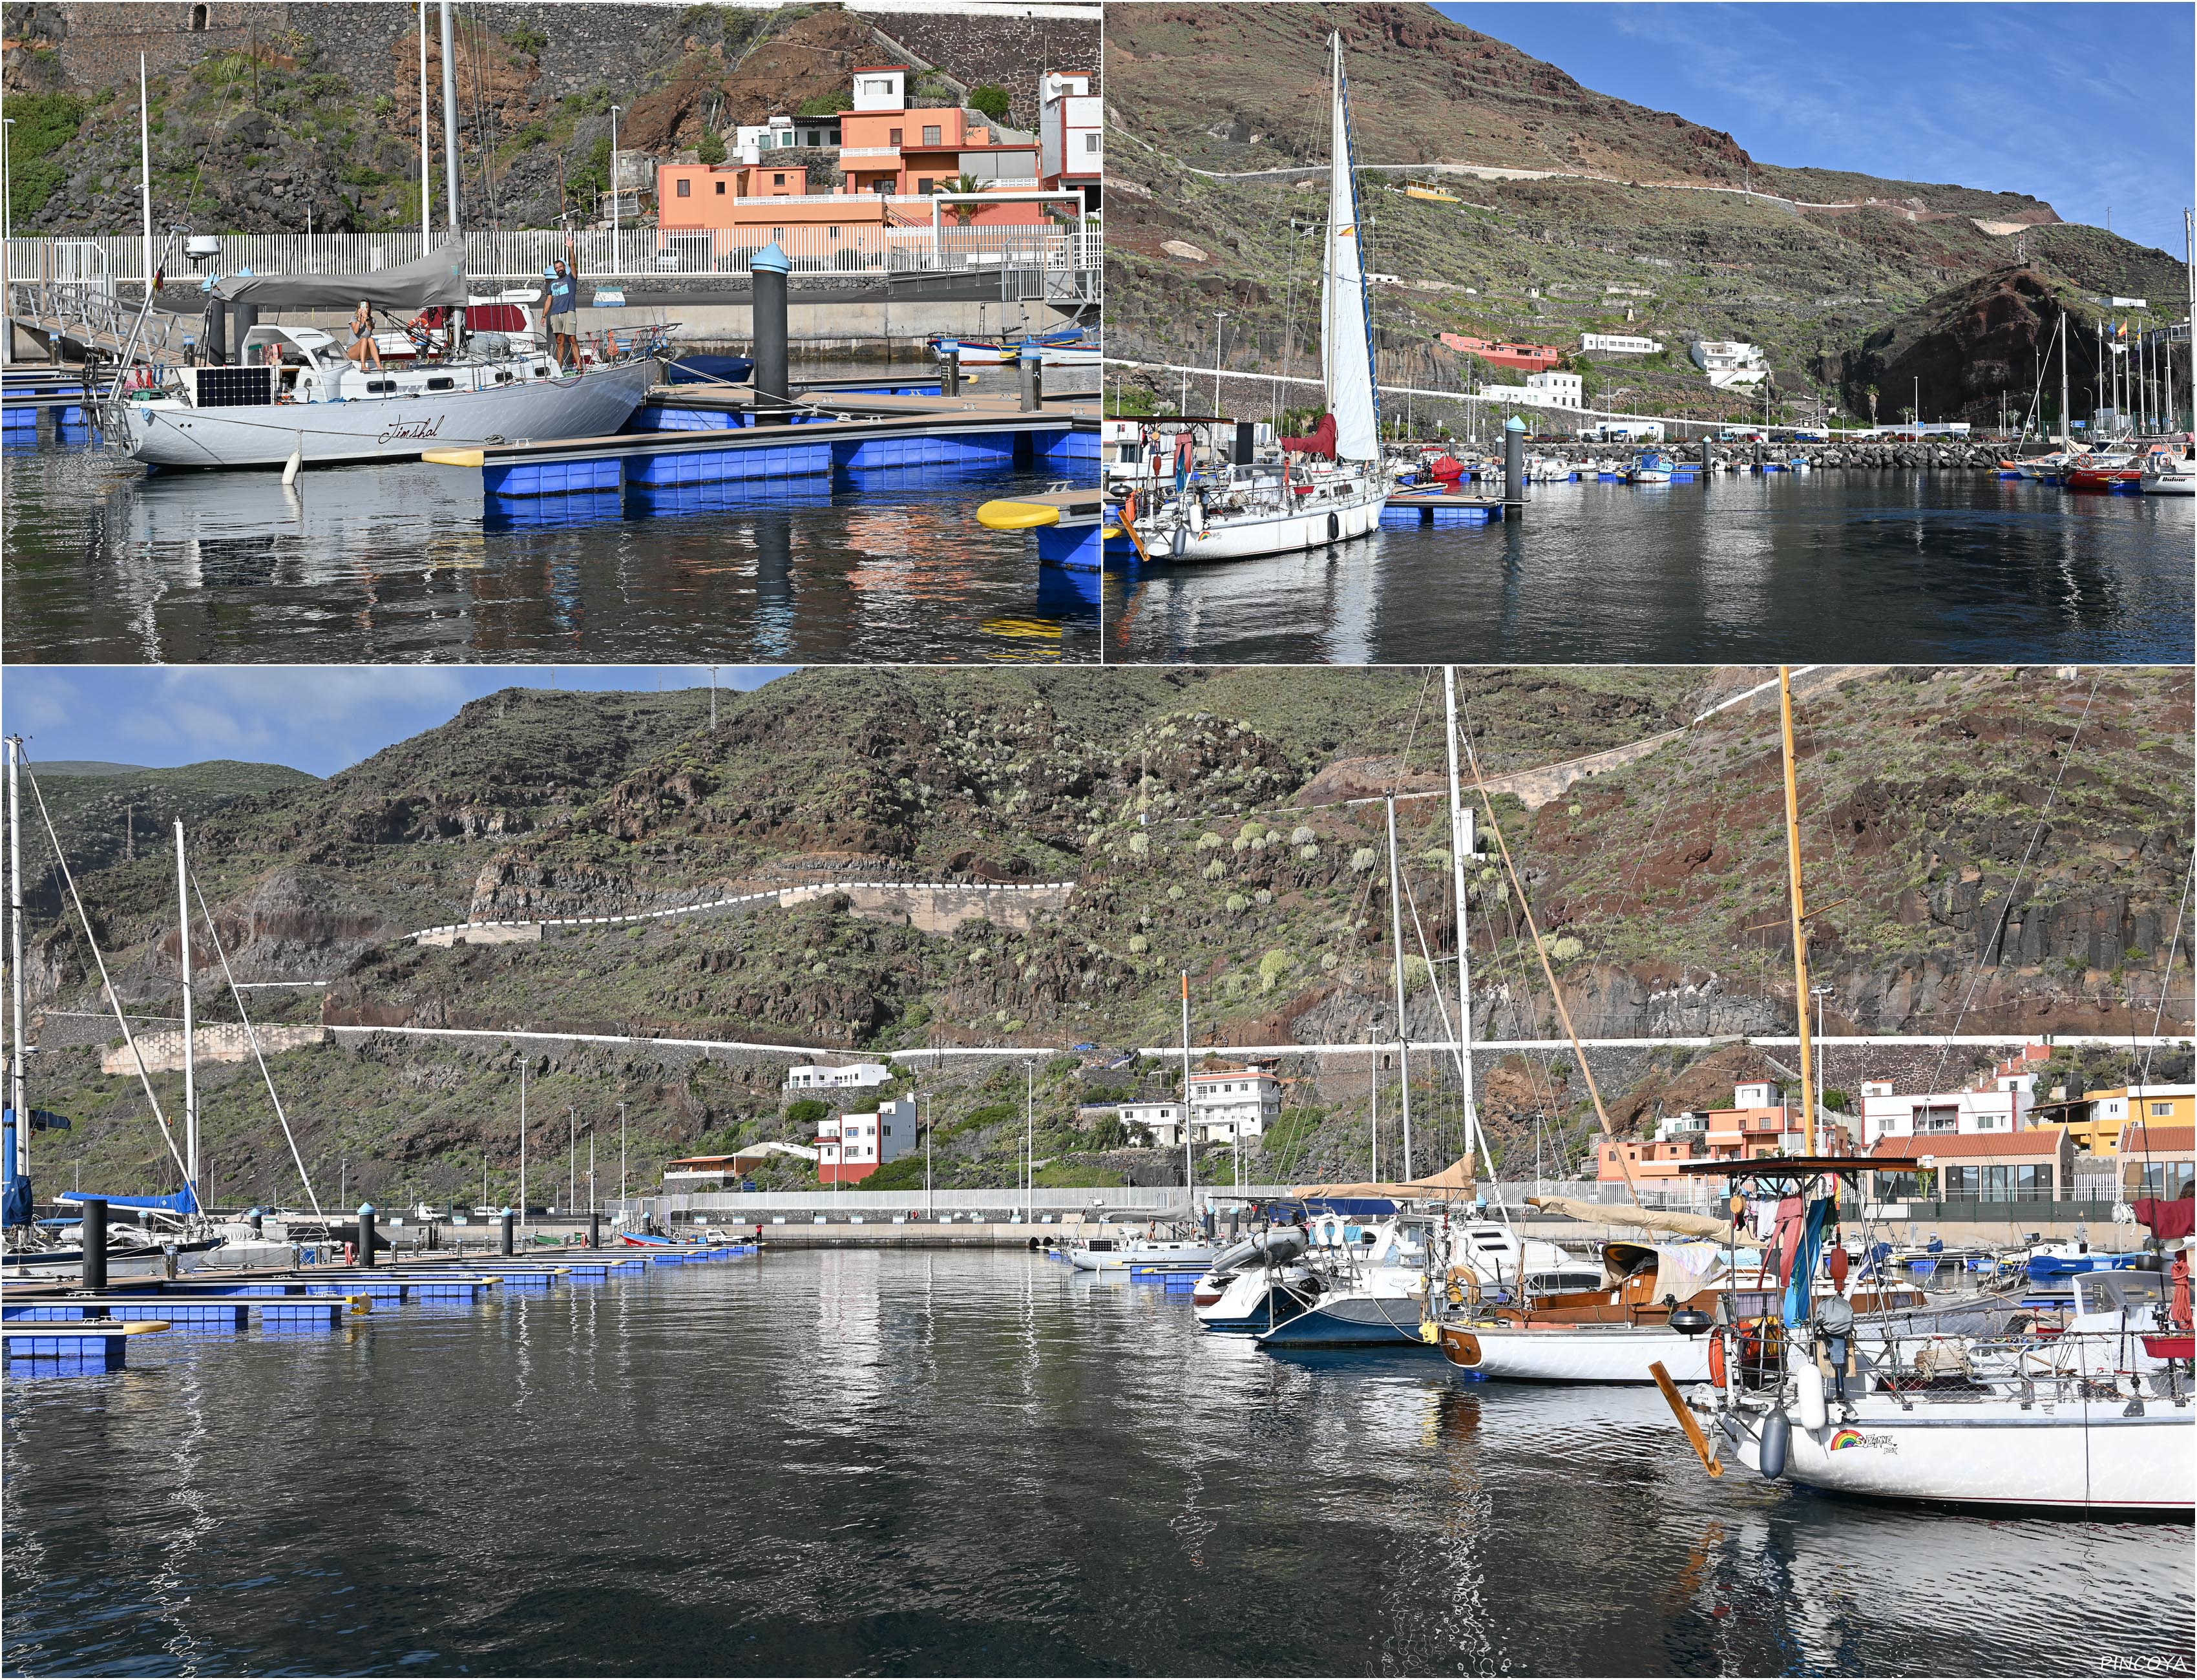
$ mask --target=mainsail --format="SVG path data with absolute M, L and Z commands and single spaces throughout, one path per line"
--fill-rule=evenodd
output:
M 1322 354 L 1326 402 L 1336 422 L 1336 459 L 1377 462 L 1380 458 L 1378 400 L 1373 377 L 1371 323 L 1360 242 L 1346 89 L 1338 33 L 1330 37 L 1332 61 L 1332 130 L 1330 194 L 1323 277 Z

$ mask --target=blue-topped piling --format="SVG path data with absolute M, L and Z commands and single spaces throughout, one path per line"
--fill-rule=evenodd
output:
M 787 297 L 790 259 L 774 240 L 754 257 L 751 264 L 754 365 L 751 379 L 758 424 L 785 425 L 791 417 L 785 410 L 789 401 Z

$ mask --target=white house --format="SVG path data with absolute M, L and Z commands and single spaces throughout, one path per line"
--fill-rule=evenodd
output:
M 1768 375 L 1768 370 L 1759 346 L 1742 341 L 1695 341 L 1690 347 L 1690 358 L 1704 371 L 1713 386 L 1720 389 L 1759 385 Z
M 1049 189 L 1083 189 L 1087 205 L 1093 208 L 1103 171 L 1103 103 L 1092 91 L 1089 74 L 1048 71 L 1040 80 L 1040 181 Z
M 1118 1115 L 1126 1127 L 1143 1127 L 1150 1132 L 1156 1144 L 1165 1146 L 1179 1144 L 1181 1140 L 1181 1109 L 1178 1103 L 1170 1102 L 1125 1103 L 1118 1108 Z
M 1582 336 L 1581 347 L 1583 351 L 1622 354 L 1652 354 L 1661 352 L 1665 345 L 1649 337 L 1632 335 L 1587 333 Z
M 848 1113 L 831 1116 L 820 1122 L 816 1144 L 819 1179 L 825 1183 L 856 1181 L 875 1172 L 878 1167 L 907 1155 L 917 1143 L 917 1105 L 913 1098 L 903 1098 L 883 1104 L 873 1113 Z
M 1584 406 L 1583 375 L 1564 372 L 1545 371 L 1528 374 L 1523 386 L 1483 383 L 1477 388 L 1480 397 L 1517 406 L 1548 409 L 1581 409 Z
M 860 67 L 855 70 L 852 89 L 852 108 L 857 112 L 877 111 L 899 111 L 907 107 L 904 96 L 905 67 Z
M 751 165 L 761 162 L 763 152 L 797 148 L 837 149 L 840 143 L 839 118 L 836 115 L 795 118 L 773 116 L 763 125 L 743 125 L 736 127 L 733 149 L 738 161 Z
M 840 1066 L 814 1064 L 790 1068 L 784 1088 L 787 1092 L 832 1090 L 870 1090 L 888 1083 L 895 1075 L 886 1063 L 859 1063 Z
M 1203 1140 L 1210 1143 L 1261 1136 L 1268 1125 L 1278 1120 L 1282 1104 L 1282 1085 L 1270 1069 L 1255 1065 L 1237 1069 L 1191 1075 L 1192 1125 Z
M 2012 1133 L 2024 1128 L 2034 1103 L 2034 1074 L 1998 1075 L 1984 1088 L 1943 1093 L 1897 1095 L 1890 1081 L 1865 1081 L 1860 1087 L 1864 1148 L 1872 1149 L 1883 1139 Z

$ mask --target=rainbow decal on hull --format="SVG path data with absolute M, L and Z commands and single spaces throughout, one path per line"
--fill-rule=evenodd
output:
M 1848 1428 L 1842 1428 L 1833 1435 L 1829 1443 L 1828 1450 L 1833 1451 L 1844 1448 L 1865 1444 L 1865 1438 L 1860 1431 Z

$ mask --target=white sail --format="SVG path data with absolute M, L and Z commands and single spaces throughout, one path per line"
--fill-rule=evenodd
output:
M 1378 402 L 1372 371 L 1371 331 L 1339 35 L 1332 35 L 1332 129 L 1330 194 L 1324 270 L 1322 339 L 1323 366 L 1327 405 L 1336 421 L 1338 460 L 1377 462 L 1380 458 Z

